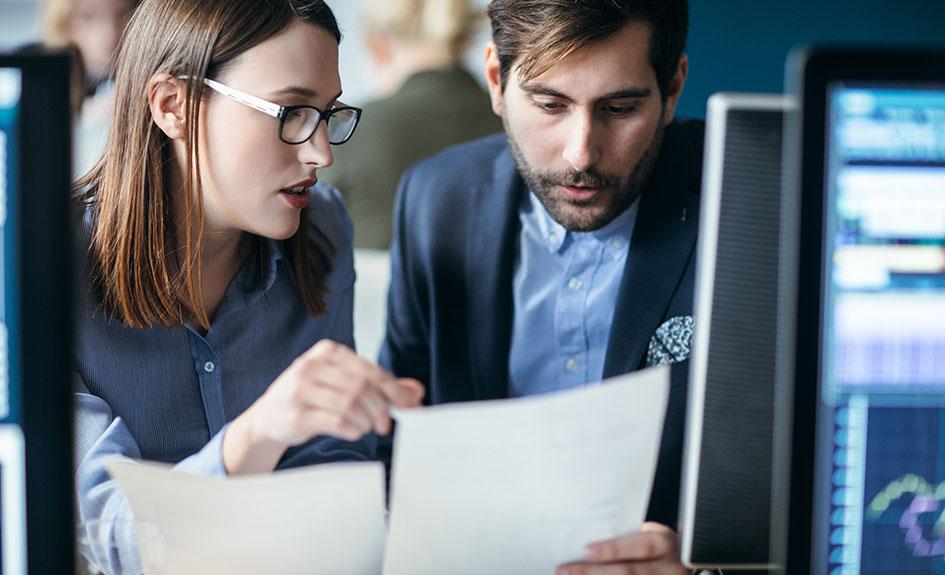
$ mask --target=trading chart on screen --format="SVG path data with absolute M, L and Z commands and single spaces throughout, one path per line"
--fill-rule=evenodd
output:
M 830 485 L 828 562 L 830 575 L 891 574 L 945 574 L 945 87 L 929 86 L 914 90 L 883 86 L 835 86 L 830 96 L 827 233 L 830 243 L 825 254 L 825 328 L 823 401 L 833 407 L 833 442 Z

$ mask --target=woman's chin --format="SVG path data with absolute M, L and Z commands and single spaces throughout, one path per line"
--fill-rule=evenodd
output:
M 266 226 L 265 229 L 258 229 L 254 232 L 258 235 L 277 241 L 287 240 L 296 234 L 300 225 L 300 216 L 297 212 L 290 221 L 280 222 L 277 224 L 273 222 L 274 225 Z

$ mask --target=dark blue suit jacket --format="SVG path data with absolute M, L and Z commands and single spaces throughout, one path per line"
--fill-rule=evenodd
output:
M 418 378 L 427 388 L 426 402 L 438 403 L 507 398 L 513 308 L 512 277 L 516 242 L 520 229 L 518 209 L 523 194 L 528 193 L 502 133 L 447 150 L 410 168 L 402 178 L 395 207 L 387 331 L 379 362 L 398 376 Z M 702 152 L 702 122 L 687 122 L 668 125 L 651 181 L 643 195 L 614 314 L 603 373 L 604 378 L 644 368 L 648 344 L 655 330 L 668 318 L 691 315 Z M 648 519 L 675 526 L 676 522 L 688 361 L 674 365 L 671 392 Z

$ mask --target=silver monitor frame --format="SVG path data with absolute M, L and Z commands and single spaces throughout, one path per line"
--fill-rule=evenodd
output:
M 718 241 L 728 116 L 732 110 L 783 112 L 786 116 L 797 108 L 792 97 L 781 94 L 717 93 L 708 99 L 699 236 L 697 250 L 697 266 L 694 303 L 695 326 L 688 385 L 687 412 L 683 452 L 679 524 L 682 562 L 692 568 L 739 569 L 775 569 L 779 565 L 774 562 L 757 564 L 739 563 L 706 563 L 693 561 L 697 495 L 699 490 L 698 479 L 700 470 L 708 362 L 708 353 L 711 330 L 711 313 L 715 282 L 715 275 Z M 714 270 L 710 274 L 703 270 Z

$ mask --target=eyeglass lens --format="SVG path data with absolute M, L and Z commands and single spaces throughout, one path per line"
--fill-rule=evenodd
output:
M 300 108 L 287 111 L 282 124 L 282 140 L 294 144 L 305 142 L 313 135 L 318 126 L 320 118 L 319 112 L 312 108 Z M 327 123 L 329 142 L 336 145 L 343 143 L 350 137 L 357 123 L 358 117 L 356 110 L 352 109 L 338 109 L 329 115 Z

